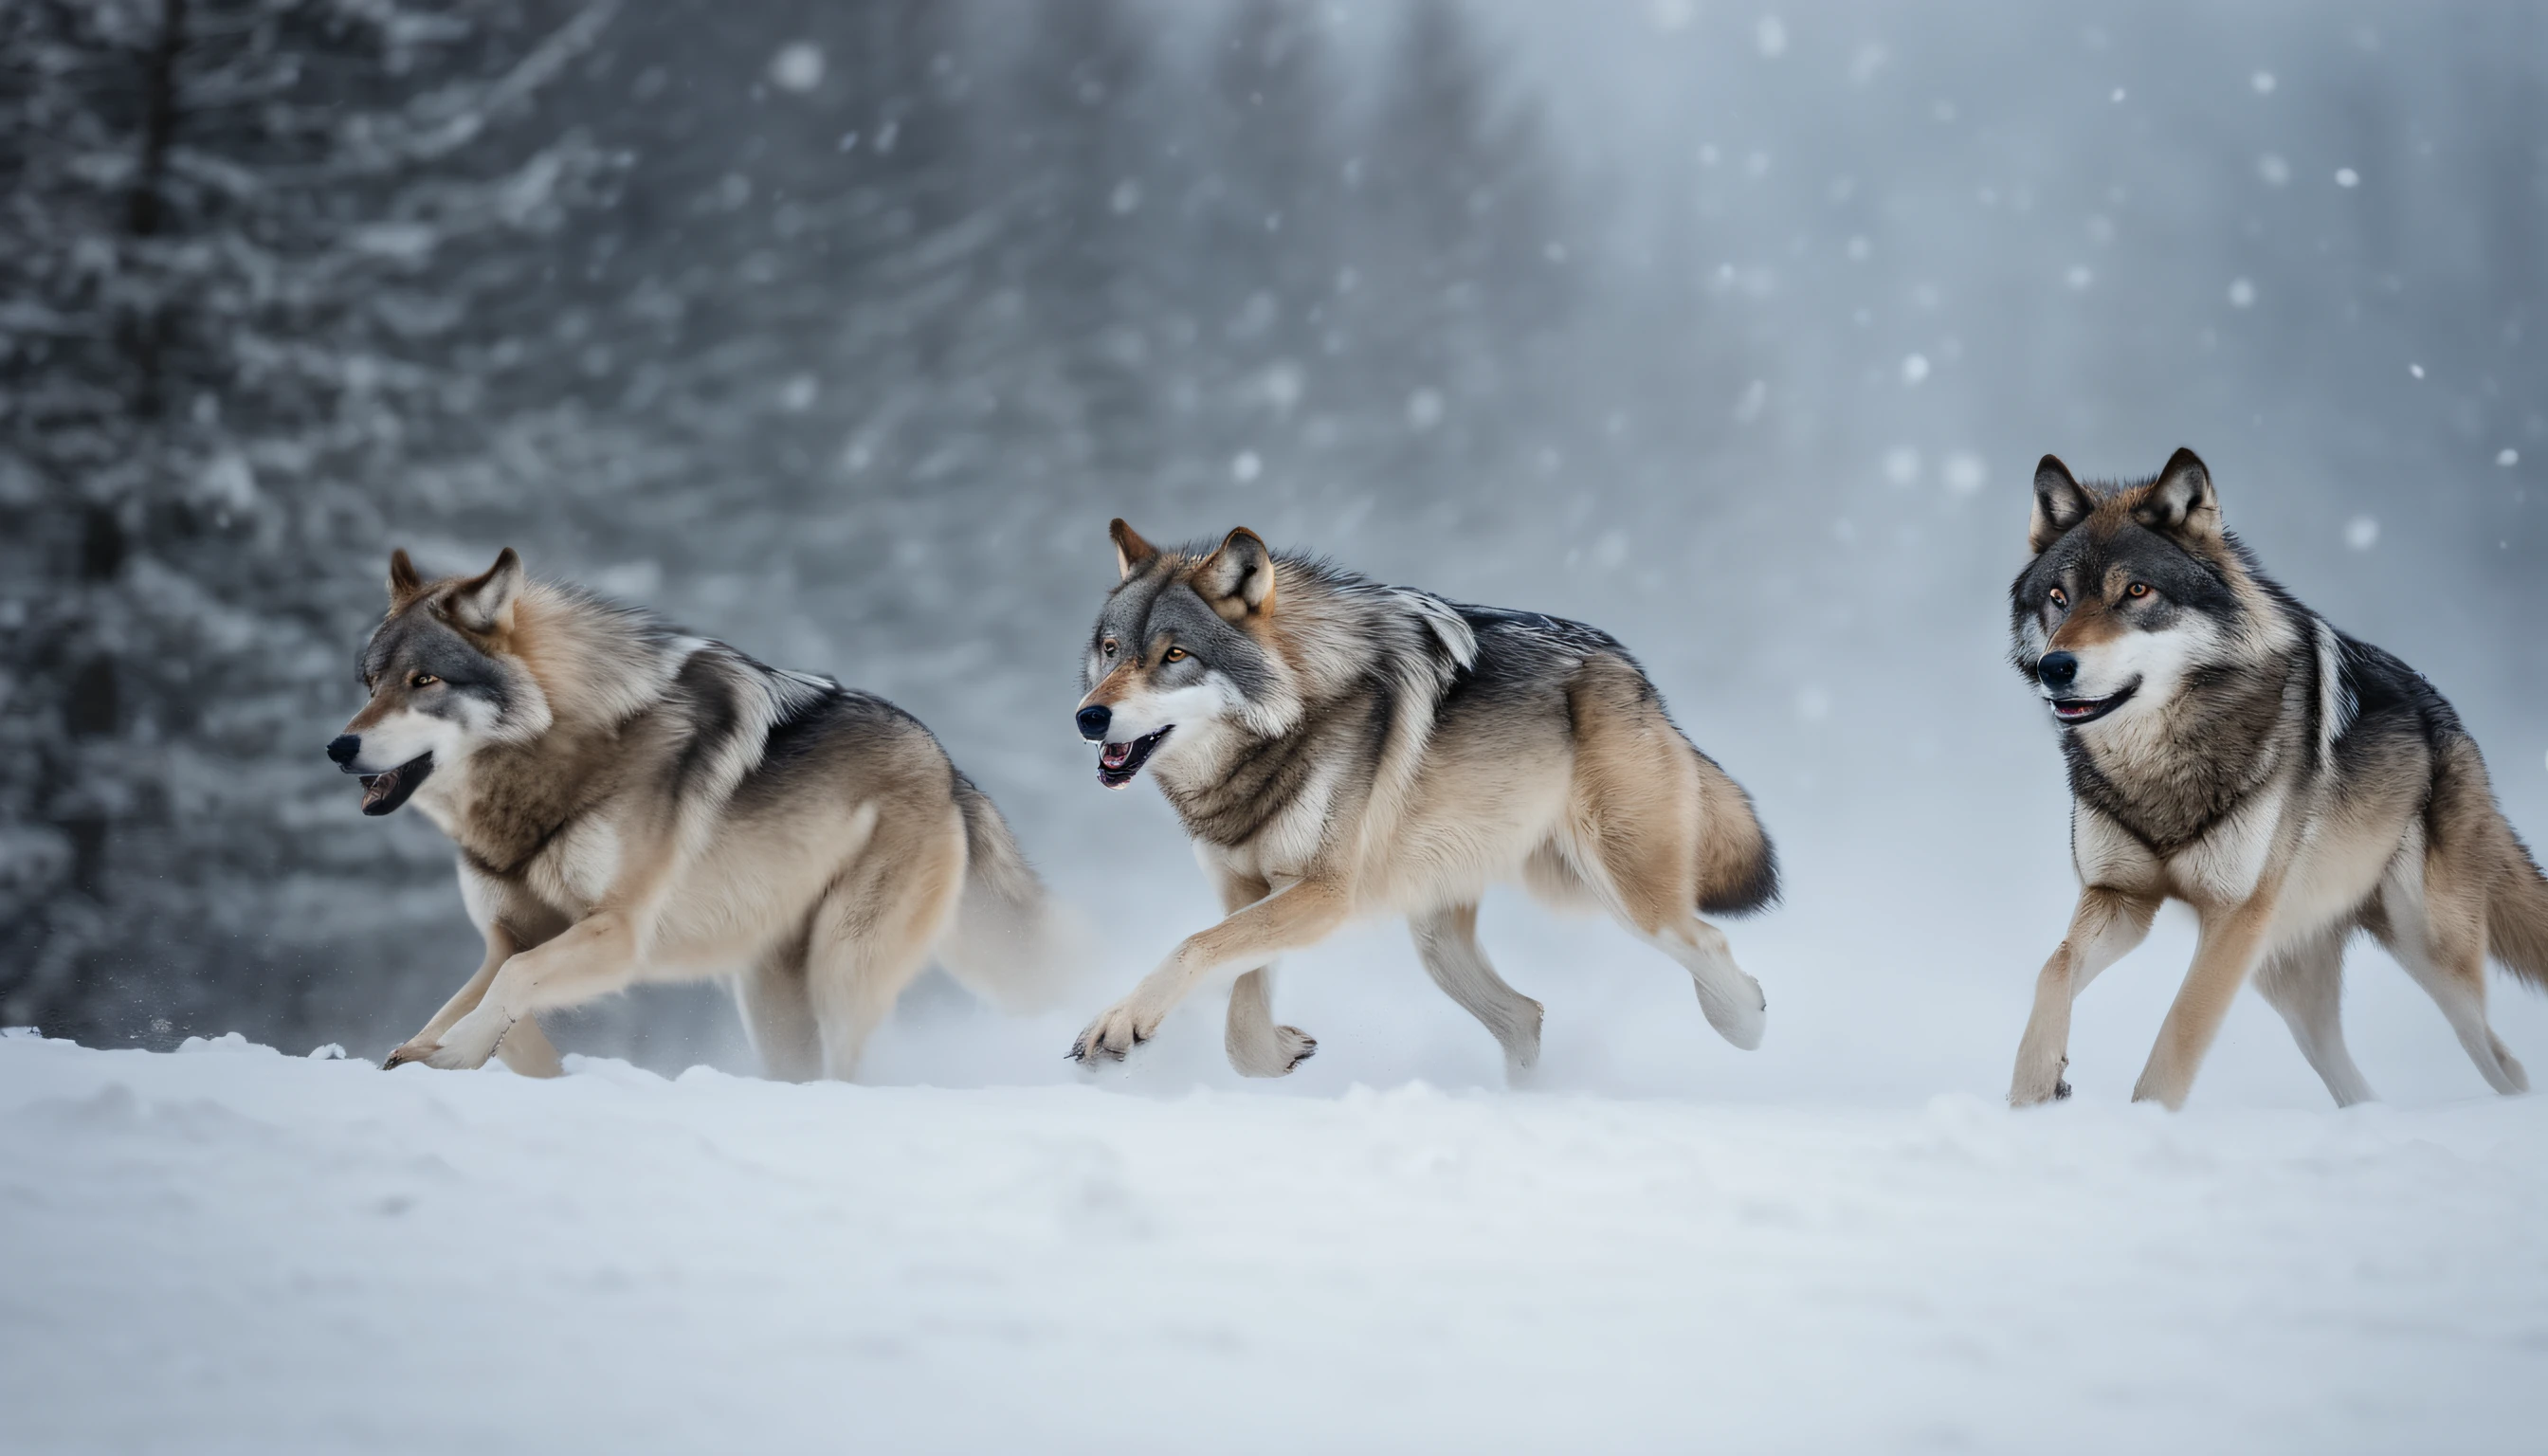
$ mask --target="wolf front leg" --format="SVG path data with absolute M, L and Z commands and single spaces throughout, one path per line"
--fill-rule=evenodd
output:
M 2089 884 L 2083 886 L 2068 933 L 2040 972 L 2033 1009 L 2018 1051 L 2009 1101 L 2014 1106 L 2034 1105 L 2068 1095 L 2070 1089 L 2062 1077 L 2073 1001 L 2095 977 L 2145 939 L 2162 897 Z
M 451 1028 L 478 1007 L 501 965 L 521 948 L 512 933 L 500 923 L 490 923 L 485 930 L 486 952 L 480 967 L 412 1039 L 391 1051 L 383 1064 L 385 1069 L 428 1058 Z M 549 1078 L 563 1073 L 557 1052 L 534 1021 L 523 1019 L 502 1040 L 498 1050 L 510 1069 L 522 1075 Z
M 1313 945 L 1343 923 L 1350 901 L 1339 885 L 1324 879 L 1304 879 L 1248 904 L 1213 927 L 1188 938 L 1126 998 L 1104 1012 L 1081 1033 L 1068 1054 L 1075 1060 L 1121 1059 L 1136 1046 L 1154 1035 L 1160 1022 L 1205 975 L 1233 966 L 1254 966 L 1279 954 Z
M 1297 1028 L 1275 1023 L 1270 1002 L 1273 967 L 1269 961 L 1241 973 L 1232 986 L 1226 1019 L 1225 1047 L 1232 1068 L 1247 1077 L 1284 1076 L 1316 1052 L 1317 1041 Z M 1271 886 L 1263 879 L 1214 870 L 1226 913 L 1233 913 L 1266 896 Z
M 530 1015 L 540 1009 L 574 1005 L 623 988 L 633 980 L 641 950 L 633 916 L 618 910 L 598 910 L 578 921 L 562 934 L 538 948 L 513 955 L 496 971 L 478 1005 L 445 1031 L 420 1059 L 440 1069 L 478 1068 L 525 1028 L 545 1046 Z
M 477 1006 L 451 1026 L 421 1059 L 440 1068 L 472 1068 L 483 1065 L 516 1027 L 536 1011 L 575 1005 L 624 988 L 633 980 L 666 889 L 675 877 L 678 837 L 671 824 L 626 835 L 618 872 L 607 890 L 585 915 L 542 944 L 514 954 L 496 970 Z M 537 1060 L 537 1050 L 528 1050 L 526 1059 Z M 539 1037 L 533 1022 L 529 1036 Z
M 408 1062 L 421 1060 L 438 1047 L 442 1036 L 463 1017 L 476 1009 L 500 967 L 516 950 L 516 942 L 502 926 L 491 924 L 484 930 L 485 952 L 481 966 L 412 1039 L 392 1050 L 383 1063 L 385 1070 Z
M 2280 887 L 2268 882 L 2240 905 L 2202 908 L 2198 947 L 2194 961 L 2164 1022 L 2150 1057 L 2134 1089 L 2134 1101 L 2158 1101 L 2172 1111 L 2181 1109 L 2203 1058 L 2219 1031 L 2235 993 L 2262 960 Z

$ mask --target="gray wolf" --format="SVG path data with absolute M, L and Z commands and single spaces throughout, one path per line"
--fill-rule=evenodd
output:
M 2438 1005 L 2481 1074 L 2501 1093 L 2526 1090 L 2525 1073 L 2487 1025 L 2485 965 L 2490 953 L 2532 986 L 2548 985 L 2548 882 L 2497 805 L 2479 749 L 2441 694 L 2397 657 L 2340 632 L 2266 577 L 2249 551 L 2225 528 L 2213 477 L 2194 452 L 2180 448 L 2151 481 L 2086 487 L 2049 454 L 2035 475 L 2029 564 L 2012 587 L 2013 659 L 2057 727 L 2073 792 L 2072 855 L 2082 888 L 2067 936 L 2041 971 L 2009 1097 L 2020 1106 L 2061 1097 L 2072 1000 L 2096 975 L 2142 941 L 2163 899 L 2186 901 L 2200 918 L 2200 947 L 2133 1095 L 2179 1108 L 2237 989 L 2251 975 L 2340 1106 L 2373 1096 L 2344 1046 L 2338 1013 L 2343 947 L 2358 930 L 2377 938 Z
M 486 943 L 479 970 L 389 1062 L 474 1068 L 499 1051 L 515 1070 L 554 1075 L 558 1061 L 533 1013 L 575 1005 L 641 981 L 730 976 L 754 1046 L 774 1077 L 852 1076 L 867 1037 L 934 954 L 962 985 L 997 1002 L 1020 1007 L 1042 994 L 1057 941 L 1044 890 L 999 813 L 913 716 L 826 678 L 770 669 L 739 652 L 568 586 L 530 581 L 509 547 L 483 575 L 425 581 L 402 550 L 391 558 L 388 612 L 358 660 L 368 700 L 326 751 L 343 772 L 362 776 L 364 814 L 387 815 L 411 802 L 455 843 L 463 898 Z
M 1405 915 L 1431 979 L 1497 1037 L 1512 1076 L 1535 1064 L 1544 1009 L 1499 977 L 1474 935 L 1479 901 L 1489 883 L 1512 879 L 1557 906 L 1598 908 L 1686 968 L 1708 1021 L 1736 1046 L 1756 1047 L 1764 1030 L 1765 998 L 1698 911 L 1738 914 L 1768 906 L 1778 894 L 1775 856 L 1743 788 L 1680 734 L 1643 670 L 1611 636 L 1570 620 L 1453 603 L 1422 592 L 1378 585 L 1305 556 L 1275 554 L 1243 527 L 1215 544 L 1158 550 L 1119 519 L 1111 527 L 1120 572 L 1087 643 L 1078 729 L 1097 748 L 1100 782 L 1121 789 L 1147 767 L 1186 827 L 1228 912 L 1222 922 L 1189 937 L 1129 995 L 1089 1024 L 1069 1052 L 1074 1059 L 1123 1058 L 1198 984 L 1233 971 L 1225 1047 L 1241 1074 L 1281 1076 L 1315 1051 L 1315 1040 L 1272 1019 L 1268 962 L 1279 953 L 1313 946 L 1352 916 Z

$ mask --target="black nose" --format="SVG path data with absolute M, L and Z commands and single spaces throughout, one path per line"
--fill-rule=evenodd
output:
M 2056 692 L 2072 686 L 2077 675 L 2078 661 L 2073 654 L 2065 651 L 2047 654 L 2039 664 L 2039 677 L 2043 683 Z
M 327 745 L 325 752 L 332 761 L 341 767 L 350 765 L 360 752 L 360 739 L 358 735 L 339 735 Z
M 1111 710 L 1105 705 L 1091 705 L 1078 710 L 1075 719 L 1078 729 L 1084 739 L 1093 742 L 1102 740 L 1111 722 Z

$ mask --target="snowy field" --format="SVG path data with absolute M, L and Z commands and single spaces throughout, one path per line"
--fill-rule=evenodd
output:
M 1146 1090 L 1142 1080 L 981 1089 L 770 1084 L 701 1068 L 675 1078 L 582 1057 L 558 1083 L 285 1055 L 233 1041 L 153 1055 L 0 1038 L 0 1243 L 18 1251 L 0 1296 L 0 1446 L 13 1451 L 2389 1451 L 2533 1448 L 2548 1412 L 2548 1102 L 2530 1098 L 2334 1112 L 2204 1107 L 2174 1117 L 2099 1098 L 2019 1117 L 1964 1093 L 1891 1107 L 1820 1108 L 1402 1086 L 1317 1095 Z

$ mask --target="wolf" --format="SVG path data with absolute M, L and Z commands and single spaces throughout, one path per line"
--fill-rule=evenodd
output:
M 1063 939 L 1042 884 L 992 801 L 961 774 L 921 722 L 891 704 L 824 678 L 779 670 L 570 586 L 530 580 L 509 547 L 481 575 L 427 581 L 401 550 L 390 559 L 388 612 L 358 659 L 367 701 L 325 751 L 343 773 L 361 777 L 363 814 L 387 815 L 411 802 L 455 843 L 463 900 L 486 945 L 479 970 L 387 1063 L 476 1068 L 497 1052 L 516 1071 L 553 1076 L 559 1060 L 533 1014 L 589 1001 L 639 981 L 730 976 L 751 1040 L 770 1074 L 788 1080 L 853 1076 L 866 1039 L 933 955 L 968 990 L 1020 1010 L 1047 996 Z
M 1745 790 L 1680 733 L 1644 672 L 1614 638 L 1592 627 L 1544 615 L 1458 604 L 1425 592 L 1376 584 L 1307 556 L 1275 553 L 1243 526 L 1215 544 L 1156 549 L 1119 518 L 1110 526 L 1120 573 L 1088 638 L 1076 727 L 1097 750 L 1100 783 L 1122 789 L 1147 767 L 1186 827 L 1228 917 L 1193 936 L 1073 1042 L 1074 1060 L 1123 1059 L 1198 983 L 1234 971 L 1224 1041 L 1240 1074 L 1279 1077 L 1316 1051 L 1315 1039 L 1272 1018 L 1269 961 L 1279 953 L 1313 946 L 1352 916 L 1405 915 L 1430 978 L 1495 1036 L 1514 1079 L 1536 1063 L 1544 1008 L 1501 979 L 1475 938 L 1480 895 L 1491 881 L 1517 880 L 1544 902 L 1600 909 L 1686 969 L 1708 1022 L 1739 1048 L 1758 1046 L 1767 1007 L 1760 987 L 1698 911 L 1735 915 L 1768 907 L 1779 894 L 1776 857 Z
M 2154 479 L 2126 485 L 2081 485 L 2057 457 L 2045 456 L 2034 478 L 2029 563 L 2012 586 L 2013 660 L 2056 726 L 2073 795 L 2071 849 L 2082 890 L 2066 937 L 2042 969 L 2009 1095 L 2020 1106 L 2069 1095 L 2063 1075 L 2072 1001 L 2090 981 L 2143 939 L 2162 900 L 2186 901 L 2200 918 L 2199 948 L 2133 1095 L 2180 1108 L 2237 988 L 2252 976 L 2339 1106 L 2374 1096 L 2343 1044 L 2339 1008 L 2343 949 L 2356 932 L 2369 932 L 2435 1001 L 2483 1077 L 2500 1093 L 2526 1091 L 2526 1074 L 2487 1024 L 2485 966 L 2490 954 L 2531 986 L 2548 986 L 2548 882 L 2497 804 L 2479 748 L 2434 686 L 2393 655 L 2339 631 L 2269 579 L 2224 522 L 2212 474 L 2190 449 L 2178 449 Z

